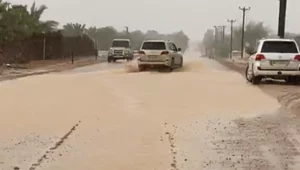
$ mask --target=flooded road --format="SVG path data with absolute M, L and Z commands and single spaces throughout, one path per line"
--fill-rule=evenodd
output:
M 119 63 L 94 65 L 82 68 L 61 74 L 51 74 L 24 78 L 8 83 L 1 83 L 0 88 L 1 113 L 0 126 L 0 169 L 6 170 L 19 168 L 21 170 L 96 170 L 102 169 L 117 170 L 162 170 L 171 169 L 176 170 L 225 169 L 298 169 L 297 162 L 299 145 L 298 118 L 286 112 L 281 106 L 276 99 L 262 92 L 260 88 L 247 84 L 241 75 L 226 68 L 214 61 L 189 54 L 185 61 L 184 67 L 171 73 L 162 73 L 153 71 L 145 72 L 135 72 L 127 67 L 135 67 L 134 63 L 130 64 Z

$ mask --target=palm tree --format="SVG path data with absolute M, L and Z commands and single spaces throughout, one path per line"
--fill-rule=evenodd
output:
M 30 16 L 32 17 L 36 24 L 35 25 L 35 29 L 39 32 L 47 32 L 55 30 L 58 25 L 58 22 L 52 20 L 42 21 L 40 19 L 42 15 L 47 8 L 47 6 L 43 5 L 36 7 L 36 3 L 34 2 L 31 7 L 30 10 Z
M 67 23 L 67 24 L 63 26 L 63 32 L 64 36 L 81 36 L 86 33 L 86 25 L 84 24 L 74 23 L 76 24 L 72 23 Z
M 87 29 L 86 28 L 86 33 L 90 36 L 94 38 L 97 38 L 97 29 L 98 31 L 97 27 L 91 27 Z

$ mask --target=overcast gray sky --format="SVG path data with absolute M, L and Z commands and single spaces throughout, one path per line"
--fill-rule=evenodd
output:
M 247 21 L 252 20 L 263 21 L 275 31 L 277 31 L 278 13 L 278 6 L 279 0 L 36 0 L 37 5 L 45 4 L 49 9 L 43 14 L 43 19 L 50 19 L 58 21 L 62 24 L 69 22 L 85 23 L 89 26 L 95 26 L 99 27 L 111 25 L 120 30 L 127 26 L 132 30 L 138 29 L 145 31 L 149 29 L 153 29 L 163 33 L 170 33 L 175 31 L 182 30 L 187 33 L 192 40 L 202 39 L 203 34 L 206 30 L 214 25 L 228 25 L 227 19 L 237 19 L 237 24 L 242 20 L 242 12 L 237 8 L 240 6 L 251 6 L 251 10 L 247 12 Z M 300 33 L 300 12 L 299 8 L 300 4 L 300 0 L 288 0 L 287 23 L 287 31 Z M 31 5 L 34 0 L 7 0 L 14 3 Z

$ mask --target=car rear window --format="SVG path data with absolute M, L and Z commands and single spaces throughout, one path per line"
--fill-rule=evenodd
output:
M 266 41 L 265 43 L 264 41 L 261 51 L 263 53 L 298 53 L 298 51 L 297 47 L 295 43 L 291 41 Z
M 164 42 L 144 42 L 142 46 L 142 49 L 147 50 L 165 50 L 166 48 L 166 46 Z

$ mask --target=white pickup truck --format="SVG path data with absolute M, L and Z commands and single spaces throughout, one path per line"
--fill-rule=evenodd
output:
M 252 51 L 247 51 L 250 55 L 247 70 L 246 68 L 245 75 L 246 79 L 253 84 L 259 84 L 263 78 L 284 79 L 287 83 L 296 84 L 300 84 L 300 57 L 299 48 L 295 40 L 289 39 L 263 39 L 258 41 L 254 50 Z

